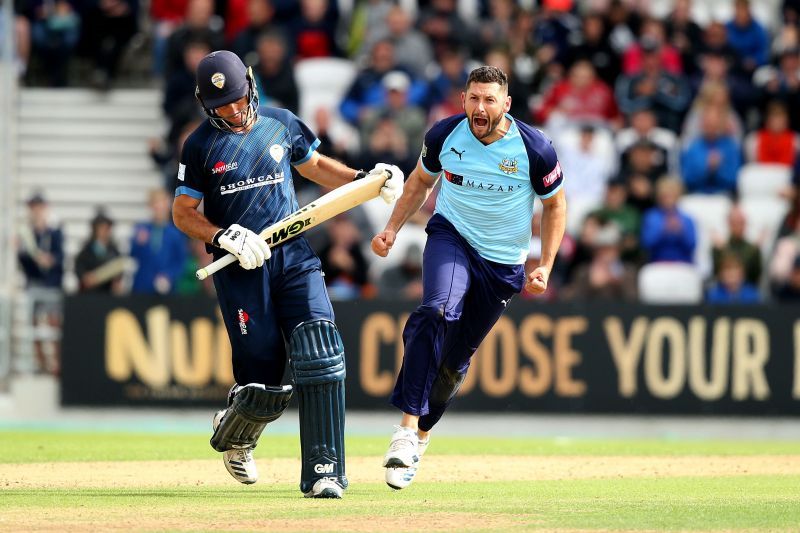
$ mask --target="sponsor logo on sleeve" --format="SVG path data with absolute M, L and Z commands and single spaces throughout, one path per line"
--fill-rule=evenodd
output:
M 177 179 L 181 181 L 185 181 L 185 177 L 186 165 L 185 165 L 181 163 L 180 162 L 178 172 Z
M 560 166 L 560 162 L 557 162 L 553 170 L 543 178 L 543 182 L 545 186 L 550 186 L 562 177 L 562 170 Z

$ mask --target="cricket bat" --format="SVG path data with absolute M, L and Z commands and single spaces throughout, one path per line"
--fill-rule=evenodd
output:
M 341 186 L 328 193 L 261 231 L 259 236 L 265 240 L 271 248 L 322 223 L 327 220 L 354 207 L 379 196 L 380 191 L 389 175 L 385 172 L 370 174 L 363 178 Z M 228 254 L 196 271 L 197 280 L 203 280 L 226 266 L 237 262 L 236 256 Z

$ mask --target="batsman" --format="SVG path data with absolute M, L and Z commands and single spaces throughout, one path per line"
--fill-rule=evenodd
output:
M 188 138 L 182 149 L 173 209 L 174 224 L 192 238 L 204 240 L 217 258 L 228 253 L 235 255 L 239 263 L 215 274 L 214 281 L 223 318 L 231 344 L 234 384 L 228 396 L 227 407 L 214 415 L 211 445 L 222 454 L 226 470 L 239 482 L 249 484 L 258 481 L 258 471 L 252 453 L 264 428 L 285 410 L 295 389 L 298 396 L 302 463 L 300 489 L 307 498 L 340 498 L 347 486 L 344 443 L 344 406 L 345 352 L 317 258 L 303 235 L 289 240 L 271 249 L 258 232 L 299 209 L 292 183 L 291 166 L 308 179 L 331 189 L 368 175 L 316 152 L 320 142 L 304 123 L 286 109 L 259 107 L 254 75 L 234 53 L 219 50 L 206 56 L 198 65 L 196 96 L 208 118 Z M 402 194 L 403 174 L 396 166 L 380 164 L 371 172 L 384 172 L 389 176 L 379 194 L 389 204 Z M 288 357 L 294 387 L 281 383 Z

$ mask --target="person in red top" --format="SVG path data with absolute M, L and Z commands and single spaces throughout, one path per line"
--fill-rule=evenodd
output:
M 554 85 L 544 97 L 542 103 L 534 113 L 536 123 L 543 124 L 558 119 L 570 122 L 577 122 L 594 121 L 607 123 L 618 119 L 619 114 L 612 90 L 601 80 L 597 76 L 593 65 L 587 60 L 579 60 L 571 67 L 567 78 Z
M 642 71 L 644 54 L 652 50 L 658 50 L 661 58 L 663 69 L 672 74 L 680 74 L 684 72 L 681 55 L 677 49 L 666 41 L 666 32 L 662 23 L 654 19 L 649 19 L 643 23 L 640 33 L 640 41 L 631 45 L 623 54 L 622 63 L 623 74 L 629 75 L 638 73 Z
M 798 134 L 789 128 L 789 118 L 786 105 L 779 101 L 773 101 L 767 106 L 764 126 L 752 135 L 752 145 L 747 146 L 748 157 L 759 163 L 777 163 L 791 166 L 795 164 L 798 147 Z

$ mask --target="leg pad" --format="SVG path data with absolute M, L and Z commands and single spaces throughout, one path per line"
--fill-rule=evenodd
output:
M 266 386 L 259 384 L 249 384 L 238 388 L 229 400 L 229 406 L 224 416 L 215 430 L 210 442 L 213 448 L 220 452 L 238 448 L 254 448 L 260 436 L 267 424 L 278 419 L 286 408 L 292 396 L 292 387 L 288 385 L 283 387 Z

